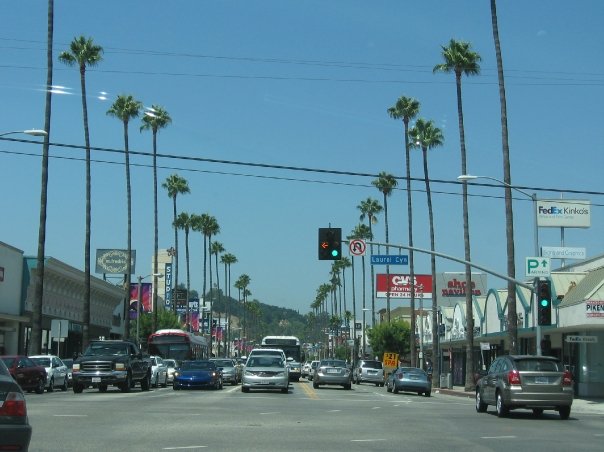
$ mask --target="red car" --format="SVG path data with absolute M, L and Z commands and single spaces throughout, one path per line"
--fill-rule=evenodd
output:
M 17 383 L 21 386 L 22 389 L 30 392 L 34 389 L 37 394 L 42 394 L 45 388 L 47 376 L 46 369 L 42 366 L 37 365 L 33 360 L 26 356 L 22 355 L 5 355 L 0 357 Z

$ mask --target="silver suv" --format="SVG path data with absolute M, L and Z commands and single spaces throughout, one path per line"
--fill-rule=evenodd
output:
M 359 360 L 353 371 L 353 382 L 357 384 L 364 382 L 374 383 L 377 386 L 384 386 L 384 371 L 382 362 L 375 360 Z
M 572 374 L 565 369 L 560 361 L 553 357 L 525 355 L 499 356 L 490 366 L 487 374 L 478 380 L 476 387 L 476 411 L 481 412 L 486 412 L 488 405 L 494 405 L 498 416 L 502 417 L 507 415 L 509 411 L 517 408 L 526 409 L 532 409 L 534 416 L 540 416 L 546 408 L 558 411 L 561 419 L 565 420 L 569 417 L 573 400 Z

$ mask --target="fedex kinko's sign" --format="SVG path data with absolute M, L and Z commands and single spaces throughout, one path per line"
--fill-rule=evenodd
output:
M 591 224 L 590 217 L 590 200 L 574 200 L 560 199 L 558 200 L 538 200 L 536 208 L 537 222 L 539 227 L 564 227 L 589 228 Z
M 410 276 L 406 274 L 376 274 L 376 297 L 381 298 L 387 298 L 387 291 L 391 298 L 411 298 L 411 287 L 415 284 L 415 298 L 431 298 L 432 283 L 432 279 L 431 275 L 414 275 L 415 281 L 412 283 Z

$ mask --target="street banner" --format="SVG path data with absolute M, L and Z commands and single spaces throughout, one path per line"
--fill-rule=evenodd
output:
M 142 296 L 140 310 L 141 313 L 148 312 L 152 312 L 151 291 L 152 283 L 141 283 L 141 290 Z M 138 294 L 139 283 L 131 283 L 130 292 L 130 319 L 136 319 L 137 314 Z
M 390 284 L 388 284 L 387 274 L 376 274 L 376 298 L 387 298 L 388 285 L 391 298 L 411 298 L 411 287 L 415 284 L 415 298 L 431 298 L 432 283 L 432 279 L 431 275 L 415 275 L 415 280 L 413 284 L 408 274 L 389 274 L 389 278 Z

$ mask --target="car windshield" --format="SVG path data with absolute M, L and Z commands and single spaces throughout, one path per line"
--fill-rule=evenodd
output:
M 172 368 L 176 367 L 176 364 L 174 360 L 167 359 L 169 360 L 164 360 L 164 363 L 167 367 Z
M 246 366 L 246 367 L 250 368 L 254 368 L 256 367 L 260 368 L 267 367 L 283 367 L 283 363 L 282 359 L 276 357 L 268 356 L 260 356 L 256 357 L 250 358 Z
M 378 361 L 365 361 L 364 363 L 363 361 L 362 367 L 374 369 L 382 369 L 383 367 L 382 362 Z
M 6 358 L 2 358 L 2 360 L 7 367 L 12 367 L 16 359 L 17 358 L 11 357 L 4 357 Z
M 0 360 L 0 375 L 10 376 L 10 374 L 3 360 Z
M 232 361 L 228 360 L 221 360 L 213 362 L 219 367 L 234 367 L 234 365 Z
M 118 344 L 101 343 L 97 344 L 91 344 L 86 350 L 83 355 L 86 356 L 114 355 L 123 355 L 128 354 L 129 350 L 128 346 L 123 344 Z
M 33 361 L 37 364 L 46 367 L 51 367 L 50 358 L 32 358 Z
M 550 360 L 536 359 L 522 359 L 516 361 L 516 366 L 518 371 L 533 371 L 556 372 L 561 371 L 559 362 L 554 361 Z
M 320 366 L 323 367 L 325 366 L 330 367 L 346 367 L 346 362 L 342 360 L 322 360 Z
M 205 361 L 184 361 L 181 366 L 181 370 L 215 370 L 216 368 L 215 364 L 211 362 Z

